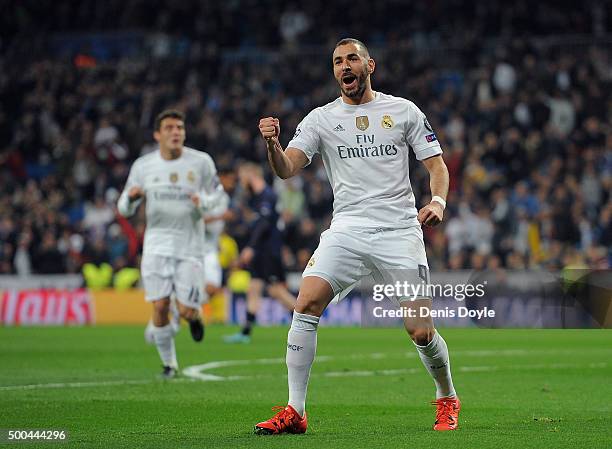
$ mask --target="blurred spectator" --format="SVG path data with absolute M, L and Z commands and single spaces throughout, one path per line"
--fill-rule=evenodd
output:
M 240 158 L 266 164 L 266 152 L 255 125 L 261 115 L 273 114 L 281 119 L 281 141 L 286 144 L 303 116 L 314 107 L 323 105 L 339 95 L 328 61 L 332 46 L 342 35 L 362 36 L 379 65 L 372 81 L 382 91 L 414 100 L 427 114 L 440 139 L 451 177 L 449 203 L 442 226 L 427 234 L 432 267 L 456 269 L 488 265 L 522 268 L 536 264 L 558 270 L 577 253 L 588 266 L 602 266 L 612 258 L 612 50 L 603 36 L 610 32 L 612 16 L 584 1 L 564 5 L 563 12 L 553 14 L 556 3 L 546 0 L 535 5 L 522 0 L 511 11 L 498 1 L 466 4 L 444 0 L 427 9 L 417 2 L 333 3 L 317 0 L 301 3 L 267 0 L 262 8 L 245 8 L 242 2 L 203 2 L 185 0 L 180 8 L 160 5 L 154 8 L 139 0 L 110 2 L 75 13 L 67 0 L 21 4 L 1 16 L 0 93 L 0 273 L 46 272 L 58 268 L 78 273 L 85 262 L 111 262 L 115 268 L 137 264 L 144 228 L 143 211 L 130 222 L 115 217 L 112 196 L 123 187 L 130 162 L 142 153 L 153 151 L 151 124 L 155 112 L 170 105 L 187 111 L 187 145 L 209 152 L 221 166 L 231 167 Z M 331 190 L 319 157 L 293 180 L 275 183 L 286 228 L 285 260 L 300 270 L 332 217 Z M 250 213 L 239 188 L 230 188 L 232 199 L 226 230 L 241 246 L 247 239 L 245 222 Z M 418 205 L 429 195 L 428 178 L 420 163 L 415 163 L 410 174 Z M 113 32 L 127 28 L 142 31 L 120 38 L 102 33 L 87 35 L 89 29 Z M 231 183 L 231 170 L 220 170 L 220 177 Z M 424 31 L 423 23 L 436 23 L 433 31 Z M 368 28 L 364 27 L 357 17 L 368 17 Z M 84 35 L 96 45 L 82 46 Z M 567 34 L 582 36 L 568 44 Z M 61 32 L 64 44 L 52 38 Z
M 299 220 L 303 216 L 305 209 L 305 196 L 303 192 L 303 184 L 300 177 L 295 177 L 289 179 L 282 183 L 283 187 L 280 194 L 279 206 L 284 218 L 288 221 Z
M 126 264 L 126 256 L 128 253 L 128 242 L 122 233 L 120 225 L 114 222 L 108 229 L 108 231 L 105 244 L 108 249 L 108 254 L 109 258 L 108 260 L 114 269 L 123 268 Z
M 85 206 L 85 215 L 83 221 L 83 226 L 87 232 L 91 234 L 91 237 L 97 239 L 102 237 L 105 235 L 107 226 L 112 222 L 115 216 L 113 209 L 105 202 L 104 198 L 98 196 L 94 200 L 93 204 L 88 202 Z
M 307 31 L 310 25 L 310 20 L 304 11 L 297 9 L 297 5 L 291 2 L 281 15 L 280 20 L 280 33 L 286 44 L 295 44 L 300 36 Z
M 17 249 L 15 252 L 13 263 L 16 274 L 20 276 L 29 276 L 32 272 L 32 263 L 30 255 L 30 249 L 32 238 L 30 233 L 22 233 L 19 239 Z
M 514 91 L 516 84 L 516 78 L 517 80 L 516 72 L 513 66 L 507 62 L 501 60 L 496 66 L 493 75 L 493 85 L 498 93 L 503 94 L 510 94 Z
M 83 256 L 84 262 L 92 264 L 98 266 L 108 262 L 110 258 L 109 257 L 109 253 L 104 238 L 99 237 L 94 240 L 87 243 L 83 249 Z
M 550 114 L 549 123 L 552 129 L 565 137 L 571 132 L 575 125 L 575 113 L 574 106 L 569 99 L 564 97 L 560 90 L 555 90 L 555 96 L 548 99 L 547 104 L 550 110 Z
M 57 240 L 51 231 L 47 231 L 43 236 L 40 247 L 35 251 L 35 255 L 33 259 L 35 268 L 37 273 L 46 274 L 58 274 L 66 272 L 64 258 L 57 247 Z
M 311 218 L 319 222 L 321 222 L 332 213 L 332 195 L 329 186 L 324 186 L 322 181 L 315 180 L 309 184 L 307 192 L 307 209 Z

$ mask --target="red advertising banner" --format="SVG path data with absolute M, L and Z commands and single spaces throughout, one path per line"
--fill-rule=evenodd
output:
M 87 289 L 62 290 L 50 289 L 37 289 L 35 290 L 6 290 L 0 293 L 0 324 L 9 326 L 32 325 L 82 325 L 94 323 L 94 311 L 91 296 Z

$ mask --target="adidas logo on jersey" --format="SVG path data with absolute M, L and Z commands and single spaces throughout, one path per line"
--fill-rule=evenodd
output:
M 345 129 L 343 128 L 341 124 L 338 124 L 334 129 L 334 131 L 345 131 Z

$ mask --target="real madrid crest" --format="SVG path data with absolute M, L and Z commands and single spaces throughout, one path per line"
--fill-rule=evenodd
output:
M 384 129 L 391 129 L 394 125 L 394 123 L 390 115 L 383 115 L 381 125 Z
M 176 183 L 178 180 L 178 174 L 176 173 L 171 173 L 169 178 L 172 183 Z
M 194 172 L 190 170 L 187 174 L 187 179 L 190 183 L 194 183 L 195 181 L 195 176 Z
M 359 130 L 364 131 L 369 127 L 369 121 L 368 116 L 360 116 L 356 117 L 356 126 Z
M 314 265 L 315 261 L 314 255 L 313 257 L 311 257 L 307 265 L 307 267 L 312 267 Z

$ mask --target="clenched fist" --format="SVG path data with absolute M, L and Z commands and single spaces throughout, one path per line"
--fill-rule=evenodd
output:
M 268 141 L 274 138 L 278 138 L 280 134 L 280 124 L 278 118 L 269 117 L 260 119 L 259 125 L 259 129 L 264 139 Z
M 133 202 L 143 197 L 144 193 L 143 189 L 139 186 L 132 186 L 128 192 L 128 198 L 130 202 Z
M 195 207 L 200 207 L 200 203 L 201 203 L 199 194 L 194 193 L 190 195 L 190 198 Z
M 443 219 L 444 209 L 438 202 L 434 201 L 427 205 L 422 208 L 418 213 L 417 219 L 421 225 L 432 227 L 437 225 L 442 222 Z

